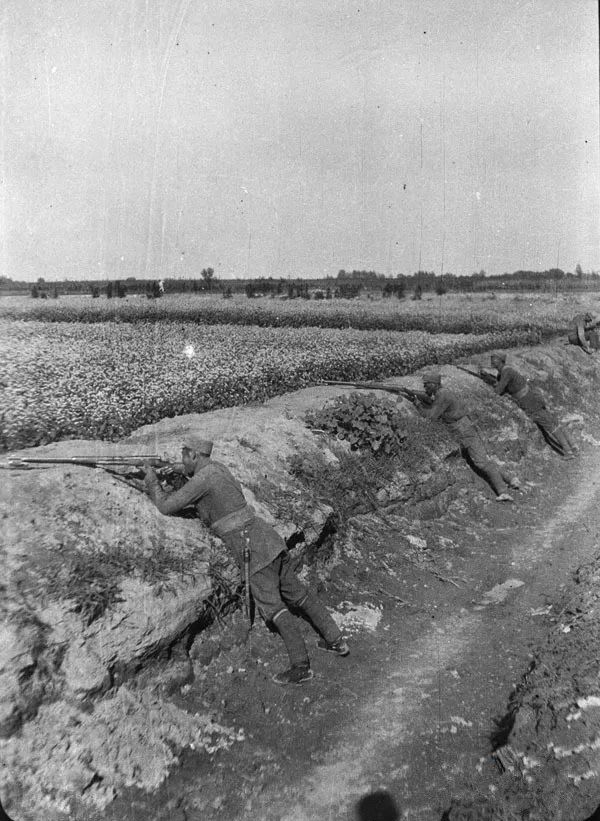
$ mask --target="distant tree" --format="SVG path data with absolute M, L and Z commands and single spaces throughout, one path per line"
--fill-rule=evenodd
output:
M 439 280 L 437 282 L 435 286 L 435 293 L 440 297 L 447 293 L 447 289 L 443 281 Z
M 328 300 L 332 299 L 332 295 L 331 288 L 328 286 L 325 293 L 325 299 Z
M 42 288 L 44 287 L 46 283 L 44 278 L 43 277 L 39 277 L 37 281 L 37 285 Z
M 112 282 L 108 281 L 106 288 L 106 295 L 107 299 L 111 299 L 113 295 L 113 286 Z
M 152 284 L 152 297 L 155 299 L 159 298 L 162 296 L 163 292 L 160 287 L 159 282 L 155 280 Z
M 358 297 L 361 289 L 361 286 L 359 282 L 350 282 L 342 282 L 339 287 L 339 297 L 347 299 L 352 299 Z
M 228 299 L 232 298 L 232 290 L 230 286 L 228 286 L 224 289 L 223 294 L 223 298 Z
M 53 289 L 53 293 L 52 295 L 54 299 L 58 299 L 59 296 L 58 291 L 57 285 L 55 284 Z
M 91 294 L 92 298 L 99 298 L 100 294 L 100 292 L 99 288 L 96 284 L 92 284 L 91 289 Z
M 414 290 L 412 298 L 413 301 L 418 301 L 422 299 L 422 288 L 420 284 L 417 284 L 417 285 Z
M 583 276 L 583 271 L 581 266 L 578 262 L 575 268 L 575 273 L 577 277 L 577 278 L 581 279 Z
M 35 299 L 39 298 L 39 293 L 38 288 L 36 284 L 34 284 L 31 289 L 31 297 Z
M 324 294 L 322 290 L 317 290 L 314 295 L 314 299 L 317 300 L 323 300 L 324 298 Z
M 400 279 L 397 279 L 394 285 L 394 292 L 398 300 L 405 298 L 406 286 L 404 278 Z
M 250 280 L 246 282 L 245 287 L 245 293 L 247 298 L 254 298 L 256 293 L 254 283 Z
M 201 275 L 204 280 L 206 284 L 206 288 L 210 291 L 212 288 L 212 282 L 214 274 L 214 270 L 211 268 L 206 268 L 201 271 Z
M 114 287 L 114 291 L 118 298 L 124 298 L 127 292 L 124 284 L 120 281 L 116 281 Z

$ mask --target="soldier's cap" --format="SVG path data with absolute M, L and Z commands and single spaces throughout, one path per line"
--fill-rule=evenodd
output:
M 206 456 L 210 456 L 213 448 L 213 442 L 194 434 L 187 434 L 182 441 L 182 446 L 198 454 Z
M 506 354 L 501 352 L 492 352 L 490 356 L 491 360 L 495 358 L 503 362 L 503 363 L 506 362 Z
M 422 377 L 423 384 L 434 384 L 441 385 L 441 372 L 432 370 L 424 373 Z

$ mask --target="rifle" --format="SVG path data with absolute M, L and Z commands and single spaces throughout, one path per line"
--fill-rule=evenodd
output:
M 49 467 L 53 465 L 64 465 L 81 466 L 102 469 L 128 484 L 137 477 L 142 477 L 144 463 L 149 463 L 152 467 L 157 468 L 160 474 L 164 477 L 181 472 L 181 465 L 152 454 L 150 455 L 135 455 L 123 457 L 102 457 L 80 456 L 55 458 L 35 457 L 24 457 L 10 458 L 5 462 L 0 462 L 0 469 L 27 470 Z M 133 487 L 139 488 L 137 484 L 132 484 Z
M 351 382 L 327 380 L 323 380 L 323 384 L 353 387 L 360 389 L 378 390 L 402 396 L 412 402 L 419 401 L 425 404 L 431 404 L 432 400 L 425 391 L 417 391 L 401 386 L 392 386 L 380 383 L 356 382 Z
M 483 371 L 475 372 L 467 368 L 463 367 L 459 365 L 453 365 L 458 369 L 472 376 L 482 380 L 487 384 L 493 386 L 497 383 L 497 379 L 489 374 Z

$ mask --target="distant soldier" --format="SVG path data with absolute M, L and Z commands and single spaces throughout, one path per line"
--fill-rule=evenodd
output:
M 284 641 L 289 657 L 290 665 L 288 669 L 273 676 L 273 680 L 279 685 L 300 684 L 313 677 L 307 650 L 297 622 L 288 609 L 287 604 L 305 614 L 322 638 L 316 642 L 319 648 L 341 656 L 348 656 L 349 650 L 336 623 L 314 593 L 308 590 L 294 573 L 284 540 L 268 523 L 254 513 L 254 509 L 246 503 L 241 486 L 225 465 L 211 460 L 212 443 L 194 435 L 189 435 L 183 440 L 182 455 L 183 468 L 189 479 L 181 489 L 171 492 L 163 490 L 152 467 L 147 464 L 145 480 L 147 492 L 162 514 L 173 514 L 193 504 L 198 516 L 225 544 L 243 572 L 245 549 L 250 549 L 249 566 L 250 590 L 259 611 L 264 620 L 274 625 Z
M 570 331 L 568 335 L 568 341 L 572 344 L 579 345 L 586 353 L 591 354 L 593 350 L 600 350 L 600 335 L 597 329 L 600 327 L 600 316 L 588 312 L 584 314 L 579 314 L 574 317 Z
M 474 467 L 489 483 L 496 494 L 496 502 L 512 502 L 513 498 L 505 490 L 505 485 L 515 489 L 521 488 L 518 479 L 506 476 L 489 458 L 479 432 L 471 420 L 463 403 L 450 389 L 442 388 L 440 372 L 428 372 L 422 377 L 426 394 L 433 399 L 431 406 L 421 408 L 420 413 L 427 418 L 444 422 L 456 437 L 463 453 Z
M 549 411 L 540 392 L 529 385 L 528 380 L 511 365 L 506 365 L 506 355 L 502 353 L 492 353 L 491 358 L 491 365 L 497 372 L 497 380 L 493 386 L 495 391 L 499 395 L 508 394 L 537 426 L 548 443 L 565 458 L 574 458 L 578 453 L 578 449 L 569 436 L 567 429 L 563 427 L 557 417 Z

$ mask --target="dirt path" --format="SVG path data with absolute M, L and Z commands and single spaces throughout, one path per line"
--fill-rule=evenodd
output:
M 597 533 L 600 523 L 597 500 L 600 475 L 595 452 L 587 455 L 583 472 L 589 478 L 594 467 L 597 480 L 578 481 L 578 470 L 569 470 L 572 492 L 554 508 L 558 487 L 544 499 L 538 498 L 527 519 L 555 510 L 544 525 L 542 520 L 526 530 L 517 521 L 504 531 L 502 540 L 513 544 L 510 554 L 496 567 L 499 585 L 511 578 L 522 585 L 498 590 L 498 602 L 493 594 L 468 608 L 452 606 L 432 620 L 431 628 L 415 641 L 406 642 L 400 634 L 387 643 L 389 662 L 371 682 L 360 705 L 354 705 L 342 734 L 320 762 L 281 800 L 268 799 L 256 811 L 259 817 L 297 821 L 349 818 L 355 800 L 372 789 L 385 788 L 395 797 L 406 818 L 438 819 L 457 773 L 472 770 L 488 752 L 492 717 L 501 713 L 515 676 L 525 669 L 529 644 L 539 630 L 532 615 L 555 597 L 573 569 L 592 558 L 598 550 Z
M 542 455 L 543 484 L 540 480 L 540 464 L 530 468 L 532 479 L 514 506 L 499 506 L 477 491 L 476 511 L 461 507 L 427 526 L 427 541 L 445 546 L 436 550 L 436 568 L 459 581 L 460 587 L 440 581 L 426 569 L 393 561 L 396 536 L 391 530 L 360 544 L 364 559 L 358 567 L 332 582 L 326 595 L 332 607 L 344 597 L 381 609 L 381 619 L 374 632 L 364 629 L 351 636 L 352 656 L 342 660 L 313 652 L 314 681 L 301 688 L 276 688 L 269 676 L 282 665 L 281 647 L 262 627 L 255 628 L 252 659 L 246 646 L 231 642 L 230 649 L 218 655 L 181 697 L 187 709 L 213 707 L 223 722 L 245 727 L 247 742 L 212 758 L 189 756 L 156 797 L 124 796 L 111 807 L 108 819 L 152 818 L 179 821 L 222 819 L 281 821 L 349 821 L 354 818 L 357 799 L 373 790 L 384 789 L 392 795 L 402 819 L 439 820 L 458 781 L 473 779 L 473 790 L 487 790 L 486 773 L 494 769 L 489 745 L 495 717 L 503 715 L 510 691 L 529 664 L 531 647 L 541 640 L 548 626 L 542 613 L 571 582 L 571 572 L 598 553 L 600 470 L 593 445 L 578 461 L 564 462 L 549 452 Z M 380 589 L 406 600 L 410 606 L 399 606 L 387 595 L 375 599 L 367 594 Z

